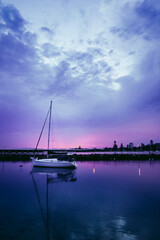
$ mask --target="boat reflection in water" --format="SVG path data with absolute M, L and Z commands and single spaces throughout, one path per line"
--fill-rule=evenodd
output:
M 77 179 L 75 174 L 75 170 L 66 168 L 57 168 L 59 169 L 49 168 L 33 167 L 31 173 L 33 182 L 35 189 L 36 194 L 38 202 L 40 207 L 41 215 L 46 231 L 46 239 L 48 240 L 52 239 L 50 226 L 51 227 L 53 231 L 53 227 L 50 221 L 51 219 L 49 218 L 50 214 L 49 209 L 49 184 L 53 183 L 70 182 L 75 182 Z M 40 196 L 38 190 L 37 183 L 35 177 L 36 174 L 41 175 L 46 175 L 46 212 L 45 210 L 42 206 Z
M 75 171 L 75 170 L 67 168 L 44 168 L 38 167 L 34 167 L 33 166 L 31 174 L 32 172 L 32 174 L 36 174 L 47 175 L 48 179 L 48 181 L 53 183 L 64 182 L 73 182 L 77 180 L 76 178 Z

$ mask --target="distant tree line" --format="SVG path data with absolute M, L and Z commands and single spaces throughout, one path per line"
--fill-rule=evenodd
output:
M 124 147 L 122 142 L 120 145 L 120 147 L 117 146 L 116 141 L 114 141 L 114 144 L 112 148 L 110 147 L 105 147 L 104 150 L 109 151 L 160 151 L 160 143 L 155 143 L 154 145 L 152 141 L 151 143 L 146 145 L 142 143 L 140 144 L 142 145 L 134 146 L 133 147 L 133 143 L 129 143 L 126 147 Z

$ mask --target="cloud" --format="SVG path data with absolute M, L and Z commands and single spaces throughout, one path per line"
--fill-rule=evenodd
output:
M 55 32 L 49 28 L 47 27 L 41 27 L 39 31 L 38 30 L 38 35 L 39 41 L 41 44 L 45 44 L 49 43 L 47 44 L 52 44 L 53 40 L 54 35 L 55 37 Z
M 18 33 L 24 30 L 26 22 L 21 16 L 18 10 L 12 5 L 7 5 L 9 6 L 5 6 L 1 7 L 1 13 L 0 11 L 1 18 L 2 18 L 4 22 L 3 26 L 5 26 L 5 28 L 13 31 Z
M 15 38 L 12 34 L 8 33 L 9 34 L 1 34 L 0 41 L 0 47 L 1 51 L 0 58 L 0 70 L 2 71 L 6 71 L 16 75 L 19 74 L 25 74 L 29 69 L 31 61 L 33 61 L 33 58 L 35 58 L 35 51 L 32 47 L 28 46 L 22 41 L 18 39 Z
M 135 11 L 139 18 L 142 24 L 141 27 L 142 30 L 141 31 L 146 35 L 147 32 L 148 37 L 153 38 L 159 38 L 160 35 L 158 29 L 159 31 L 160 17 L 160 5 L 158 1 L 146 1 L 146 0 L 136 6 Z
M 46 43 L 42 45 L 42 53 L 45 57 L 49 58 L 54 57 L 62 55 L 61 54 L 60 50 L 52 44 L 48 43 Z
M 50 34 L 53 34 L 53 31 L 47 27 L 41 27 L 41 30 Z
M 36 35 L 37 34 L 33 34 L 27 30 L 27 23 L 22 17 L 18 10 L 13 6 L 9 5 L 8 7 L 2 4 L 0 6 L 0 14 L 1 22 L 3 22 L 3 27 L 1 27 L 0 40 L 0 86 L 0 104 L 1 120 L 0 131 L 7 134 L 19 131 L 20 132 L 27 131 L 31 126 L 34 121 L 33 119 L 37 119 L 37 117 L 30 116 L 30 109 L 34 110 L 34 105 L 32 101 L 32 97 L 33 91 L 31 87 L 33 79 L 35 72 L 38 72 L 37 69 L 39 62 L 37 51 L 35 47 Z
M 0 5 L 0 47 L 1 51 L 0 58 L 0 109 L 2 116 L 2 123 L 0 127 L 0 131 L 12 132 L 17 131 L 26 132 L 31 130 L 33 124 L 38 121 L 34 131 L 40 130 L 40 123 L 39 119 L 42 119 L 48 107 L 48 103 L 52 98 L 60 114 L 58 120 L 61 124 L 61 128 L 73 131 L 73 126 L 78 132 L 81 132 L 93 135 L 94 132 L 104 133 L 119 128 L 124 129 L 137 124 L 143 119 L 149 119 L 153 122 L 159 119 L 159 105 L 160 101 L 159 94 L 160 87 L 159 80 L 159 75 L 160 53 L 158 47 L 159 40 L 157 18 L 159 22 L 159 6 L 148 1 L 141 1 L 139 4 L 134 1 L 127 2 L 111 1 L 102 1 L 100 8 L 92 7 L 98 19 L 99 28 L 95 28 L 93 32 L 89 29 L 89 34 L 86 33 L 83 38 L 84 29 L 80 28 L 81 41 L 76 41 L 76 37 L 71 35 L 71 29 L 68 30 L 69 38 L 67 34 L 67 29 L 63 32 L 64 28 L 59 24 L 57 28 L 53 32 L 52 28 L 47 26 L 37 27 L 37 31 L 30 31 L 28 22 L 23 18 L 18 10 L 12 5 L 7 6 L 3 4 Z M 86 22 L 85 29 L 90 27 L 91 20 L 86 17 L 91 15 L 83 9 L 80 20 L 78 15 L 76 15 L 76 26 L 84 21 L 82 19 L 84 16 Z M 66 26 L 73 26 L 69 24 L 71 20 L 70 17 Z M 17 127 L 13 128 L 17 122 Z
M 101 10 L 103 14 L 108 14 L 109 10 L 110 11 L 109 15 L 109 19 L 113 16 L 113 21 L 108 21 L 108 23 L 107 23 L 111 33 L 115 34 L 122 38 L 127 40 L 128 39 L 135 37 L 135 36 L 140 37 L 147 41 L 155 38 L 159 38 L 159 31 L 160 15 L 160 11 L 159 2 L 157 1 L 144 0 L 140 1 L 134 1 L 126 2 L 128 1 L 118 2 L 116 0 L 111 2 L 103 1 L 103 4 Z M 114 10 L 115 4 L 117 4 L 118 5 L 116 10 Z M 123 14 L 123 13 L 127 13 L 128 14 Z M 107 18 L 108 20 L 108 15 Z

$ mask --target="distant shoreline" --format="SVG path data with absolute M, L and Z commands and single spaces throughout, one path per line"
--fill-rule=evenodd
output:
M 70 152 L 67 156 L 67 152 L 51 154 L 51 157 L 57 157 L 61 159 L 61 160 L 66 159 L 66 156 L 70 160 L 74 158 L 77 161 L 142 161 L 151 160 L 149 161 L 156 160 L 160 160 L 160 153 L 159 151 L 157 152 L 80 152 L 82 153 L 76 152 Z M 14 152 L 14 154 L 4 152 L 6 153 L 1 153 L 0 156 L 0 161 L 30 161 L 30 157 L 34 155 L 32 154 L 28 154 L 24 151 L 22 155 L 19 151 L 18 153 Z M 39 158 L 43 158 L 47 155 L 39 153 L 35 155 Z

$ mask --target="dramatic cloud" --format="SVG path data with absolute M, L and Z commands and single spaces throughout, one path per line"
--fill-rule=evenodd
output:
M 25 21 L 21 16 L 19 12 L 14 6 L 10 5 L 11 6 L 5 6 L 1 8 L 1 12 L 2 20 L 4 21 L 4 25 L 3 22 L 1 26 L 5 28 L 4 29 L 8 30 L 8 29 L 18 33 L 24 30 L 24 26 L 26 22 Z
M 101 146 L 112 145 L 112 141 L 116 139 L 120 142 L 134 141 L 135 143 L 146 142 L 152 138 L 159 142 L 158 129 L 160 98 L 160 75 L 159 71 L 160 59 L 159 43 L 160 37 L 159 31 L 160 13 L 160 6 L 159 1 L 134 1 L 102 0 L 88 1 L 54 1 L 47 0 L 46 4 L 42 1 L 38 1 L 38 6 L 34 2 L 36 11 L 32 11 L 32 2 L 28 0 L 28 4 L 15 0 L 14 3 L 10 0 L 10 5 L 0 1 L 0 104 L 1 118 L 0 131 L 2 135 L 0 147 L 25 147 L 34 146 L 50 101 L 54 100 L 54 112 L 58 114 L 54 119 L 56 140 L 55 146 L 73 146 L 77 145 L 88 146 L 96 145 Z

